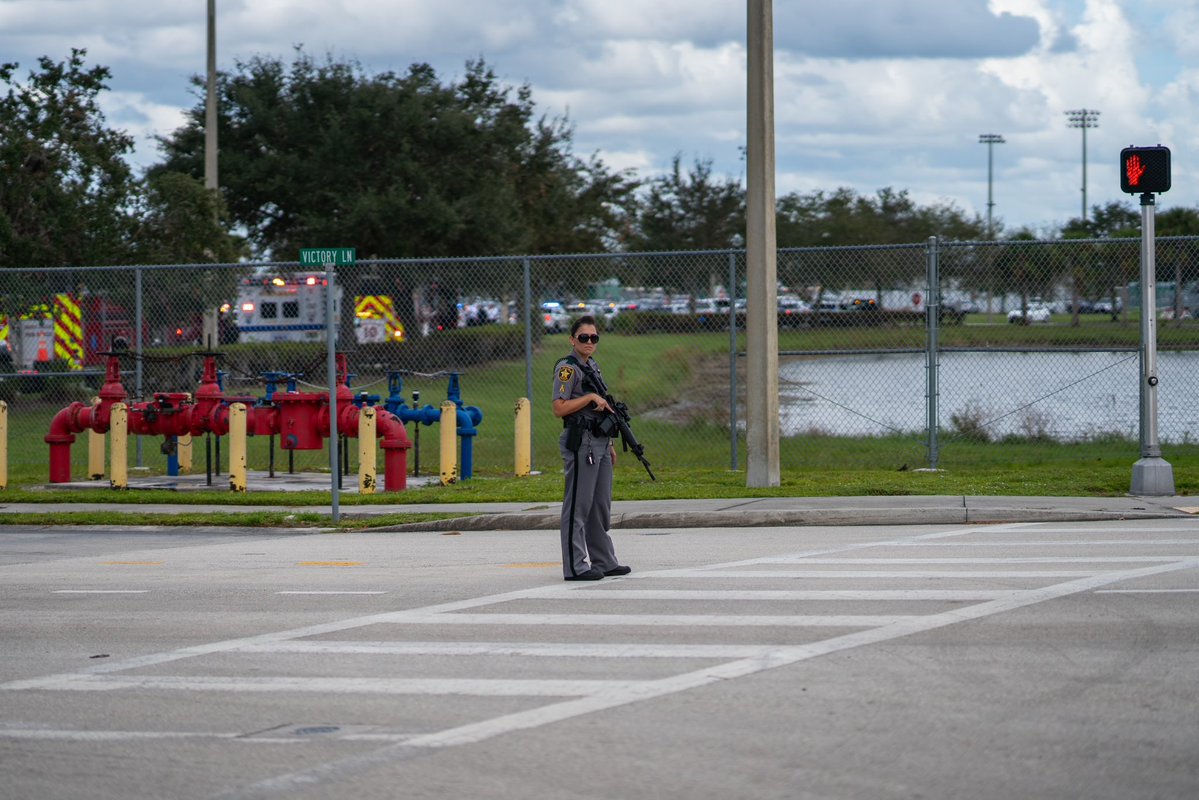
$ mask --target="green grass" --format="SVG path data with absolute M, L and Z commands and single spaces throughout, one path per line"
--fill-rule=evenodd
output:
M 624 500 L 794 496 L 899 495 L 1004 495 L 1115 496 L 1128 492 L 1132 465 L 1139 455 L 1137 442 L 1115 438 L 1068 444 L 1031 440 L 979 442 L 944 434 L 938 472 L 917 472 L 928 464 L 926 447 L 913 436 L 847 438 L 817 435 L 783 439 L 780 450 L 781 486 L 767 489 L 746 488 L 744 442 L 737 457 L 740 470 L 731 470 L 727 426 L 728 332 L 605 336 L 599 357 L 610 386 L 635 412 L 634 427 L 660 480 L 652 482 L 631 454 L 619 454 L 615 496 Z M 355 506 L 380 504 L 514 502 L 555 507 L 562 494 L 557 438 L 562 426 L 549 410 L 547 399 L 554 363 L 569 351 L 565 336 L 546 337 L 534 359 L 534 466 L 544 473 L 524 479 L 512 478 L 514 401 L 526 392 L 524 363 L 511 361 L 467 368 L 462 375 L 463 400 L 484 410 L 484 420 L 474 443 L 475 478 L 446 486 L 414 487 L 400 494 L 343 495 L 340 502 L 351 519 Z M 139 519 L 120 514 L 114 507 L 128 503 L 216 504 L 248 507 L 246 513 L 227 519 L 204 514 L 172 516 L 173 524 L 322 525 L 329 520 L 303 508 L 329 504 L 328 492 L 257 492 L 235 494 L 222 490 L 194 492 L 84 490 L 66 491 L 31 488 L 46 481 L 44 435 L 51 416 L 62 404 L 34 404 L 18 397 L 10 410 L 10 484 L 0 497 L 7 502 L 35 502 L 67 508 L 74 503 L 106 503 L 113 511 L 75 519 L 98 525 L 115 518 L 128 525 Z M 972 324 L 979 315 L 970 315 L 966 325 L 941 328 L 943 346 L 1135 346 L 1140 328 L 1093 315 L 1072 329 L 1067 316 L 1054 325 Z M 780 350 L 802 350 L 918 346 L 924 334 L 921 329 L 858 328 L 780 331 Z M 1199 494 L 1199 445 L 1166 445 L 1163 456 L 1173 464 L 1178 494 Z M 654 409 L 668 406 L 681 397 L 698 398 L 700 413 L 670 422 L 646 416 Z M 423 403 L 438 404 L 445 394 L 445 379 L 406 378 L 405 393 L 419 388 Z M 438 428 L 422 426 L 421 474 L 437 473 Z M 267 438 L 250 438 L 250 468 L 265 469 Z M 1161 336 L 1173 331 L 1180 344 L 1194 348 L 1199 328 L 1162 325 Z M 324 451 L 313 451 L 296 460 L 303 470 L 328 466 Z M 74 448 L 74 475 L 83 476 L 87 437 L 79 436 Z M 143 440 L 147 464 L 160 473 L 163 463 L 154 440 Z M 356 388 L 376 382 L 380 375 L 360 366 Z M 22 518 L 24 524 L 46 524 L 63 516 L 55 510 L 44 516 Z M 298 510 L 289 514 L 251 510 L 259 505 L 284 505 Z M 195 443 L 195 469 L 204 470 L 203 442 Z M 285 470 L 286 456 L 277 450 L 277 469 Z

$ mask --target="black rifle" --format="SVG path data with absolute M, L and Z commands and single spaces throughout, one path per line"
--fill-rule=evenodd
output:
M 650 462 L 644 457 L 644 448 L 637 439 L 630 426 L 631 416 L 625 404 L 615 400 L 609 391 L 599 374 L 588 364 L 577 362 L 583 373 L 585 383 L 589 383 L 592 390 L 603 398 L 613 410 L 612 419 L 614 420 L 625 452 L 632 452 L 644 467 L 652 480 L 657 480 L 651 469 Z

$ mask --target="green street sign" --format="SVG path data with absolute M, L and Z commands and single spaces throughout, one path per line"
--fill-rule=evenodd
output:
M 337 266 L 355 265 L 356 261 L 356 248 L 303 248 L 300 252 L 300 262 L 302 266 L 315 267 L 324 267 L 330 264 Z

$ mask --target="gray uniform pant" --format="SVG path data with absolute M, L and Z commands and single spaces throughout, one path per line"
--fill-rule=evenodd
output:
M 619 565 L 609 533 L 613 474 L 613 466 L 610 453 L 611 440 L 584 433 L 582 443 L 577 453 L 569 451 L 565 444 L 568 431 L 564 431 L 559 442 L 565 468 L 565 491 L 561 517 L 561 537 L 563 557 L 564 576 L 568 577 L 585 572 L 592 566 L 607 571 Z

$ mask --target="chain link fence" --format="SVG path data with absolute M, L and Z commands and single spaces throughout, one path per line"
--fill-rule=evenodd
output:
M 1138 349 L 1140 338 L 1139 238 L 786 249 L 778 251 L 781 457 L 784 469 L 808 466 L 967 469 L 985 444 L 1018 444 L 1007 457 L 1038 461 L 1073 457 L 1072 444 L 1104 442 L 1111 456 L 1131 462 L 1138 457 Z M 475 475 L 512 474 L 514 455 L 514 406 L 520 396 L 533 400 L 534 469 L 557 470 L 559 424 L 548 407 L 552 366 L 570 350 L 566 334 L 573 317 L 595 315 L 604 338 L 597 355 L 613 392 L 631 406 L 636 431 L 655 467 L 739 468 L 745 466 L 744 437 L 744 338 L 746 271 L 743 251 L 696 252 L 424 260 L 367 259 L 337 269 L 334 293 L 338 347 L 348 355 L 351 386 L 360 401 L 415 411 L 451 399 L 483 412 L 473 446 Z M 217 351 L 222 391 L 266 404 L 272 390 L 327 390 L 324 273 L 281 263 L 0 270 L 0 398 L 10 405 L 10 461 L 14 482 L 43 482 L 49 422 L 68 402 L 89 402 L 101 385 L 108 352 L 119 356 L 122 383 L 133 401 L 197 389 L 206 350 Z M 1159 428 L 1165 456 L 1199 439 L 1199 322 L 1199 237 L 1158 239 Z M 324 451 L 286 451 L 256 436 L 250 451 L 250 469 L 328 470 Z M 409 472 L 438 473 L 437 423 L 410 422 Z M 143 437 L 132 444 L 130 464 L 154 475 L 167 469 L 162 443 Z M 74 476 L 85 473 L 86 447 L 81 436 L 72 453 Z M 218 440 L 205 445 L 219 475 Z

